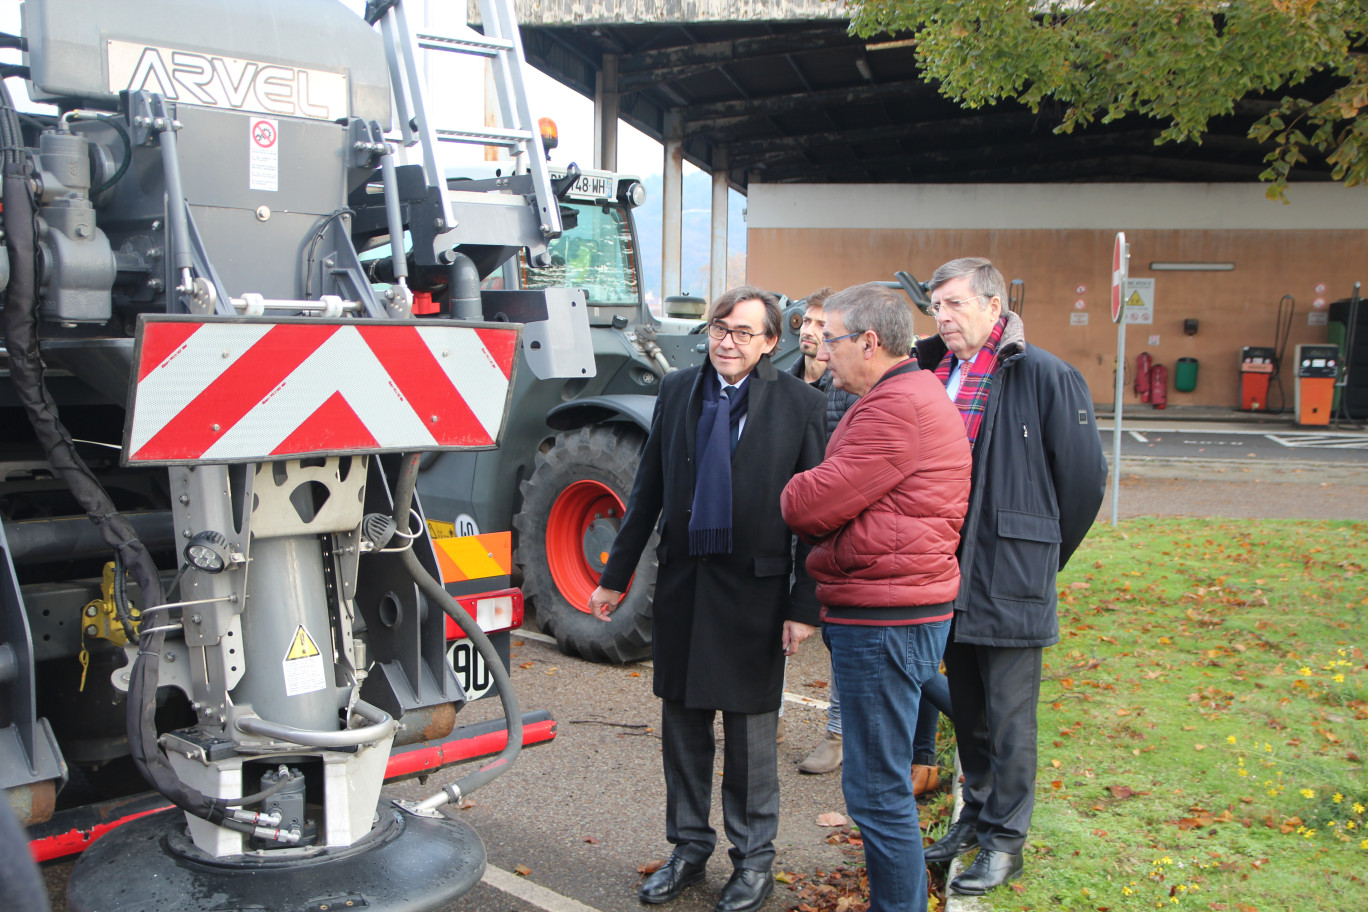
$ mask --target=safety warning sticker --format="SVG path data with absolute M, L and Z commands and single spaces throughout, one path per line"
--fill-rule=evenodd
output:
M 299 625 L 283 663 L 285 686 L 287 695 L 294 696 L 321 690 L 327 685 L 324 659 L 312 637 L 303 626 Z
M 249 163 L 249 189 L 254 190 L 269 191 L 274 192 L 278 190 L 279 164 L 278 139 L 279 121 L 269 118 L 255 118 L 250 120 Z

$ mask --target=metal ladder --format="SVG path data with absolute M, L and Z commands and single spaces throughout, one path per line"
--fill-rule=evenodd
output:
M 463 219 L 436 158 L 437 141 L 507 147 L 514 155 L 514 171 L 529 173 L 543 242 L 562 233 L 559 207 L 553 195 L 540 134 L 532 120 L 523 78 L 524 52 L 514 13 L 514 0 L 478 0 L 485 35 L 472 32 L 458 36 L 411 32 L 402 0 L 369 0 L 366 19 L 381 26 L 403 146 L 420 145 L 426 182 L 440 197 L 444 222 L 450 231 L 458 228 Z M 418 68 L 418 48 L 490 58 L 504 128 L 452 129 L 434 127 L 429 118 Z

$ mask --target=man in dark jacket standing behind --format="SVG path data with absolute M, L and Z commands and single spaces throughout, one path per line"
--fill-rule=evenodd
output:
M 927 908 L 927 880 L 912 779 L 913 742 L 922 684 L 937 674 L 960 578 L 955 553 L 969 495 L 970 452 L 958 415 L 934 377 L 909 358 L 913 323 L 907 302 L 886 287 L 870 284 L 849 288 L 828 299 L 820 353 L 837 387 L 859 396 L 832 433 L 823 463 L 792 478 L 781 500 L 785 520 L 800 536 L 815 543 L 806 565 L 814 580 L 843 709 L 843 790 L 848 810 L 864 840 L 872 912 L 918 912 Z
M 985 258 L 961 258 L 942 265 L 931 278 L 931 301 L 940 334 L 917 344 L 918 363 L 939 377 L 962 416 L 974 457 L 971 496 L 959 554 L 963 575 L 945 658 L 963 778 L 963 812 L 947 834 L 925 851 L 927 862 L 947 862 L 976 846 L 980 849 L 973 863 L 949 884 L 952 891 L 979 896 L 1021 874 L 1022 850 L 1033 809 L 1037 754 L 1037 713 L 1043 648 L 1058 642 L 1056 577 L 1095 520 L 1104 495 L 1107 470 L 1087 385 L 1078 371 L 1039 347 L 1027 346 L 1020 316 L 1003 310 L 1007 292 L 1002 274 Z
M 709 364 L 668 374 L 662 381 L 651 428 L 621 526 L 588 607 L 594 616 L 606 622 L 629 582 L 659 517 L 658 571 L 653 604 L 654 693 L 662 699 L 662 748 L 666 787 L 666 835 L 675 848 L 669 862 L 652 874 L 637 892 L 641 902 L 664 904 L 701 879 L 717 838 L 709 823 L 714 761 L 714 717 L 722 710 L 724 732 L 723 813 L 734 871 L 723 889 L 715 912 L 750 912 L 764 903 L 771 891 L 779 806 L 776 734 L 785 660 L 813 630 L 819 615 L 812 582 L 800 564 L 807 547 L 798 547 L 799 565 L 790 587 L 794 540 L 779 511 L 779 495 L 791 476 L 820 462 L 825 439 L 825 396 L 801 380 L 774 367 L 768 356 L 780 339 L 782 313 L 773 294 L 742 285 L 714 301 L 707 325 Z

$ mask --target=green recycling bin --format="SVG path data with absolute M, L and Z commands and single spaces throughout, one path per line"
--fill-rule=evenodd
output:
M 1185 357 L 1177 360 L 1175 376 L 1175 387 L 1178 392 L 1192 392 L 1197 384 L 1199 363 L 1197 358 Z

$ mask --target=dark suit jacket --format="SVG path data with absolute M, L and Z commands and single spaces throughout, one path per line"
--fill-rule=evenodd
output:
M 778 499 L 790 477 L 820 463 L 825 445 L 825 396 L 799 379 L 776 369 L 765 356 L 750 375 L 746 421 L 733 460 L 733 554 L 694 556 L 689 554 L 688 527 L 694 491 L 696 432 L 702 408 L 703 384 L 718 382 L 711 364 L 670 373 L 662 382 L 649 435 L 623 521 L 600 581 L 604 587 L 624 592 L 659 516 L 658 572 L 653 603 L 654 693 L 693 708 L 752 713 L 775 711 L 781 703 L 783 683 L 782 627 L 785 619 L 816 625 L 820 616 L 814 586 L 804 567 L 807 547 L 800 544 L 795 568 L 794 538 L 782 518 Z

